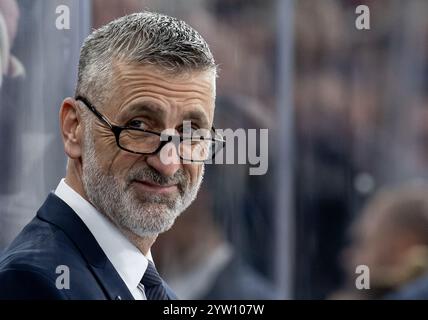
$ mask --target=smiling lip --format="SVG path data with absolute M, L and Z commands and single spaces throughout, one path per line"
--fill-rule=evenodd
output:
M 143 181 L 135 180 L 134 182 L 137 187 L 143 191 L 147 192 L 162 193 L 170 193 L 174 192 L 178 189 L 176 184 L 168 185 L 161 185 L 145 181 Z

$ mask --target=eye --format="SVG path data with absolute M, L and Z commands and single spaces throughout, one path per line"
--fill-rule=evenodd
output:
M 141 129 L 146 129 L 147 126 L 146 125 L 142 120 L 134 119 L 127 122 L 126 126 L 129 127 Z

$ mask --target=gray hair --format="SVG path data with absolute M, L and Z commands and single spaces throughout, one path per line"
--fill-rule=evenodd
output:
M 189 71 L 199 71 L 212 70 L 216 72 L 215 61 L 207 43 L 199 33 L 183 21 L 166 15 L 144 11 L 119 18 L 96 30 L 86 38 L 81 49 L 78 73 L 78 79 L 75 96 L 86 96 L 96 103 L 102 104 L 108 98 L 106 93 L 110 91 L 109 86 L 113 68 L 113 61 L 124 61 L 130 63 L 150 64 L 159 67 L 167 72 L 174 74 Z

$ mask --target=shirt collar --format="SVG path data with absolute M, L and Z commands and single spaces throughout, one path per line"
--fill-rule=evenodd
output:
M 62 179 L 55 190 L 55 194 L 71 207 L 74 211 L 86 225 L 130 291 L 135 290 L 140 282 L 147 268 L 148 263 L 148 259 L 152 261 L 151 251 L 148 252 L 147 257 L 124 236 L 115 225 L 102 214 L 79 194 L 74 190 Z

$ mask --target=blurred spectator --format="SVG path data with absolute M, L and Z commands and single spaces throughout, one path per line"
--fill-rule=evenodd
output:
M 0 3 L 0 88 L 2 87 L 3 77 L 9 77 L 14 78 L 22 76 L 25 74 L 25 69 L 19 60 L 10 53 L 17 33 L 19 16 L 19 9 L 15 0 L 2 0 Z
M 339 254 L 346 242 L 345 231 L 366 200 L 379 186 L 393 184 L 419 177 L 428 178 L 426 107 L 428 21 L 422 12 L 428 12 L 428 1 L 352 1 L 328 0 L 322 1 L 300 0 L 295 2 L 295 30 L 294 34 L 295 78 L 294 82 L 296 125 L 296 183 L 295 187 L 296 203 L 296 266 L 295 285 L 297 298 L 323 298 L 343 284 L 344 276 L 340 270 Z M 371 28 L 368 32 L 355 29 L 355 8 L 360 4 L 366 4 L 370 7 Z
M 64 156 L 62 140 L 58 135 L 58 106 L 64 97 L 73 93 L 77 71 L 78 54 L 83 38 L 89 30 L 88 19 L 90 2 L 84 1 L 65 0 L 60 2 L 70 8 L 70 30 L 57 30 L 55 22 L 57 16 L 56 9 L 59 4 L 57 0 L 34 1 L 30 0 L 0 0 L 0 32 L 0 59 L 2 68 L 7 66 L 7 74 L 0 73 L 2 83 L 0 91 L 0 251 L 3 250 L 33 216 L 35 211 L 59 178 L 63 176 L 66 161 Z
M 348 116 L 349 110 L 346 106 L 347 100 L 346 94 L 347 86 L 340 73 L 332 68 L 325 69 L 299 76 L 296 80 L 295 102 L 296 106 L 296 151 L 295 160 L 296 234 L 296 268 L 297 272 L 294 278 L 297 298 L 308 298 L 323 299 L 328 292 L 334 289 L 341 280 L 342 276 L 336 257 L 344 242 L 345 235 L 344 231 L 348 225 L 350 213 L 350 202 L 349 196 L 352 189 L 352 175 L 355 169 L 351 153 L 351 137 Z
M 387 297 L 391 293 L 410 283 L 428 277 L 428 185 L 416 183 L 417 182 L 379 192 L 368 204 L 361 215 L 354 224 L 352 228 L 352 245 L 344 254 L 344 262 L 346 266 L 348 278 L 345 289 L 335 294 L 333 298 L 377 299 Z M 370 273 L 370 289 L 362 290 L 355 289 L 355 279 L 359 275 L 355 273 L 357 265 L 365 265 L 369 267 Z
M 16 150 L 18 129 L 14 124 L 12 119 L 17 114 L 19 110 L 16 105 L 19 92 L 23 87 L 23 77 L 25 74 L 25 70 L 22 64 L 12 53 L 12 48 L 17 34 L 20 11 L 16 0 L 2 0 L 0 3 L 0 155 L 0 166 L 2 169 L 0 173 L 1 184 L 0 185 L 0 197 L 5 194 L 9 194 L 14 191 L 14 187 L 13 177 L 19 169 L 14 165 L 19 157 Z M 0 250 L 1 248 L 1 235 L 0 237 Z

